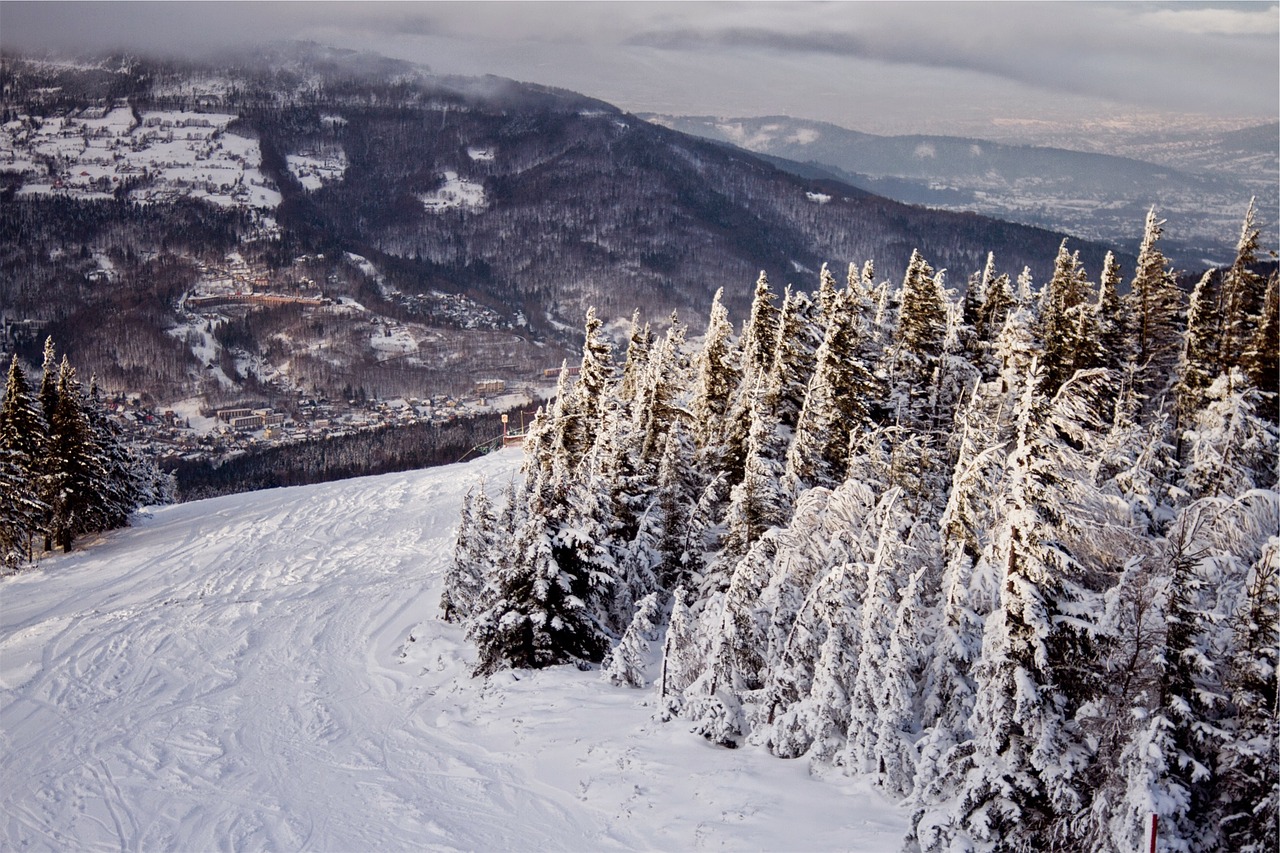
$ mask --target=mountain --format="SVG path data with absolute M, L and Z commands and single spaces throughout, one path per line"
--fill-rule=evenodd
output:
M 747 118 L 647 115 L 661 125 L 787 160 L 826 168 L 831 177 L 900 201 L 953 210 L 972 210 L 990 216 L 1067 232 L 1129 249 L 1139 241 L 1143 214 L 1153 204 L 1169 222 L 1168 254 L 1185 267 L 1230 263 L 1247 203 L 1256 194 L 1260 210 L 1271 212 L 1263 226 L 1275 246 L 1279 138 L 1275 124 L 1233 131 L 1172 138 L 1148 135 L 1127 140 L 1123 155 L 1000 143 L 978 139 L 927 135 L 881 136 L 857 132 L 828 123 L 777 116 Z
M 760 748 L 718 751 L 680 725 L 654 723 L 651 692 L 617 688 L 572 667 L 471 680 L 470 651 L 459 629 L 436 619 L 442 573 L 451 557 L 460 497 L 482 475 L 496 487 L 516 472 L 519 452 L 503 452 L 469 465 L 262 492 L 159 508 L 124 529 L 0 582 L 0 728 L 3 732 L 0 845 L 7 849 L 213 849 L 218 847 L 312 849 L 692 849 L 703 847 L 876 851 L 895 848 L 906 828 L 907 814 L 858 782 L 812 779 L 804 762 L 779 762 Z
M 733 316 L 744 317 L 760 269 L 776 283 L 813 288 L 819 268 L 875 260 L 880 278 L 898 279 L 916 247 L 959 288 L 993 250 L 1000 268 L 1015 275 L 1027 265 L 1044 281 L 1064 235 L 965 213 L 931 210 L 895 202 L 828 178 L 800 178 L 755 155 L 663 128 L 580 94 L 493 78 L 468 79 L 437 76 L 420 66 L 309 45 L 288 45 L 208 66 L 123 58 L 73 65 L 6 57 L 0 72 L 4 95 L 0 169 L 5 205 L 0 221 L 0 297 L 13 346 L 34 363 L 42 335 L 53 333 L 85 373 L 95 369 L 107 387 L 144 391 L 163 401 L 200 392 L 207 399 L 304 393 L 336 395 L 358 387 L 383 396 L 465 388 L 491 377 L 524 382 L 571 356 L 588 306 L 619 331 L 637 306 L 652 318 L 674 311 L 700 319 L 719 287 Z M 1099 269 L 1106 246 L 1073 240 L 1089 270 Z

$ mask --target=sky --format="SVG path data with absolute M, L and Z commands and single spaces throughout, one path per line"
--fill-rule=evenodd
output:
M 1280 7 L 1277 3 L 1009 2 L 30 2 L 5 0 L 0 5 L 0 47 L 28 51 L 128 51 L 185 55 L 269 40 L 304 39 L 421 62 L 442 73 L 491 74 L 572 89 L 638 112 L 731 116 L 790 115 L 875 132 L 974 132 L 998 122 L 1121 122 L 1136 119 L 1186 124 L 1198 118 L 1271 121 L 1280 116 Z

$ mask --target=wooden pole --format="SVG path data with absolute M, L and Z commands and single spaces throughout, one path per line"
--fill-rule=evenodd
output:
M 1150 844 L 1149 849 L 1149 853 L 1156 853 L 1157 848 L 1158 814 L 1152 814 L 1151 819 Z

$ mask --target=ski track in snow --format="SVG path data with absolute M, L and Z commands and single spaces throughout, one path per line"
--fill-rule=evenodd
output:
M 128 529 L 79 543 L 80 551 L 45 559 L 38 568 L 0 582 L 0 848 L 14 850 L 314 850 L 898 849 L 906 814 L 853 780 L 812 780 L 802 762 L 783 762 L 755 749 L 729 751 L 709 746 L 681 723 L 652 722 L 652 692 L 617 689 L 570 667 L 498 675 L 486 683 L 468 677 L 473 654 L 460 629 L 436 619 L 441 578 L 451 554 L 460 497 L 483 471 L 495 496 L 519 463 L 518 451 L 497 454 L 473 464 L 235 496 L 156 509 Z

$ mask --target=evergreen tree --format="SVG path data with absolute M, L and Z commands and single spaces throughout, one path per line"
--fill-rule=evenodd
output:
M 1277 410 L 1274 396 L 1280 389 L 1280 372 L 1276 369 L 1280 361 L 1280 277 L 1274 272 L 1269 280 L 1264 296 L 1262 313 L 1251 341 L 1242 356 L 1242 367 L 1258 389 L 1272 396 L 1269 408 L 1272 422 L 1280 422 L 1280 414 Z
M 456 536 L 453 562 L 446 574 L 440 606 L 441 618 L 445 621 L 464 624 L 485 606 L 485 582 L 495 562 L 497 526 L 483 482 L 466 492 L 463 501 Z
M 43 416 L 46 424 L 51 423 L 59 398 L 58 390 L 59 374 L 59 361 L 57 357 L 53 339 L 50 335 L 45 341 L 43 353 L 42 379 L 39 394 L 39 400 Z
M 735 486 L 742 481 L 748 452 L 749 432 L 752 422 L 752 409 L 755 404 L 755 389 L 772 367 L 776 356 L 779 311 L 772 304 L 773 296 L 763 270 L 757 281 L 751 312 L 744 326 L 739 345 L 741 353 L 741 373 L 726 422 L 725 451 L 723 466 L 729 486 Z
M 789 286 L 785 292 L 778 323 L 778 340 L 773 364 L 770 369 L 771 381 L 776 388 L 777 397 L 772 404 L 780 425 L 792 430 L 796 427 L 816 364 L 816 353 L 822 342 L 822 326 L 814 315 L 816 308 L 804 292 L 793 292 Z
M 1044 304 L 1040 318 L 1041 338 L 1044 342 L 1043 365 L 1046 385 L 1044 392 L 1051 395 L 1078 369 L 1086 366 L 1089 343 L 1082 335 L 1082 321 L 1088 317 L 1087 305 L 1090 285 L 1079 261 L 1079 252 L 1069 253 L 1064 240 L 1060 246 L 1053 274 L 1046 286 Z
M 1252 343 L 1263 307 L 1267 280 L 1257 272 L 1260 230 L 1255 227 L 1255 203 L 1251 200 L 1243 222 L 1233 263 L 1222 275 L 1222 315 L 1221 340 L 1217 349 L 1221 362 L 1221 370 L 1226 371 L 1233 367 L 1244 366 L 1245 354 Z M 1274 373 L 1275 361 L 1271 365 Z
M 51 476 L 50 491 L 50 516 L 47 533 L 52 542 L 66 551 L 70 550 L 75 538 L 81 534 L 107 528 L 102 497 L 107 478 L 101 451 L 96 441 L 81 398 L 81 387 L 75 376 L 75 371 L 64 356 L 60 365 L 52 416 L 49 423 L 48 468 Z
M 571 393 L 571 401 L 561 415 L 564 443 L 571 466 L 576 467 L 592 448 L 600 425 L 606 394 L 612 390 L 615 368 L 612 356 L 612 348 L 601 332 L 602 325 L 593 308 L 589 308 L 586 316 L 580 373 Z
M 754 384 L 755 378 L 767 372 L 774 361 L 777 343 L 779 310 L 773 305 L 774 295 L 770 288 L 765 272 L 761 271 L 757 280 L 750 314 L 744 326 L 740 341 L 742 357 L 742 374 L 745 381 Z
M 743 479 L 732 488 L 725 523 L 727 530 L 722 557 L 732 561 L 744 555 L 751 544 L 769 527 L 784 524 L 787 519 L 789 506 L 780 489 L 787 443 L 780 433 L 774 406 L 780 395 L 777 374 L 771 371 L 757 375 L 750 405 L 744 414 L 749 422 Z
M 1277 715 L 1277 673 L 1280 669 L 1280 536 L 1271 535 L 1250 568 L 1246 581 L 1247 594 L 1241 607 L 1232 615 L 1233 648 L 1227 663 L 1225 681 L 1231 713 L 1226 738 L 1220 750 L 1216 770 L 1220 782 L 1215 792 L 1224 848 L 1259 853 L 1276 849 L 1280 842 L 1280 770 L 1276 758 L 1280 743 L 1280 722 Z M 1273 496 L 1267 522 L 1273 534 L 1280 509 Z M 1259 494 L 1254 502 L 1265 505 L 1265 499 Z
M 916 825 L 930 848 L 948 836 L 1015 849 L 1061 847 L 1071 836 L 1070 819 L 1088 803 L 1082 775 L 1090 759 L 1089 745 L 1072 722 L 1077 709 L 1099 692 L 1096 676 L 1084 663 L 1093 659 L 1096 631 L 1089 618 L 1098 609 L 1090 569 L 1073 551 L 1087 536 L 1071 530 L 1087 520 L 1066 513 L 1084 508 L 1073 491 L 1079 484 L 1079 464 L 1069 461 L 1073 450 L 1056 439 L 1058 435 L 1070 436 L 1074 445 L 1088 440 L 1077 430 L 1092 410 L 1089 400 L 1102 378 L 1079 374 L 1049 402 L 1036 395 L 1042 381 L 1033 364 L 1017 413 L 1017 434 L 1008 462 L 1008 510 L 991 548 L 991 562 L 1002 570 L 1000 605 L 987 619 L 981 655 L 974 668 L 978 694 L 969 728 L 975 734 L 971 751 L 957 751 L 952 775 L 959 780 L 950 817 Z
M 943 354 L 947 328 L 947 300 L 932 267 L 914 250 L 904 278 L 901 307 L 894 343 L 892 400 L 891 405 L 899 423 L 916 427 L 933 426 L 937 394 L 937 369 Z
M 870 423 L 870 402 L 878 397 L 874 376 L 858 355 L 861 324 L 845 292 L 837 292 L 832 318 L 816 357 L 816 367 L 807 392 L 792 444 L 787 452 L 783 487 L 792 501 L 805 488 L 816 486 L 835 486 L 843 479 L 847 466 L 849 432 Z
M 1203 406 L 1205 392 L 1217 374 L 1219 359 L 1217 348 L 1219 343 L 1218 328 L 1220 320 L 1217 289 L 1213 280 L 1213 271 L 1207 271 L 1194 288 L 1190 298 L 1177 387 L 1178 411 L 1182 419 L 1187 419 Z
M 627 403 L 635 399 L 642 376 L 647 367 L 649 355 L 654 343 L 654 338 L 647 322 L 641 327 L 639 310 L 636 309 L 632 317 L 627 350 L 618 397 Z
M 642 688 L 648 684 L 646 673 L 650 663 L 651 644 L 658 639 L 662 615 L 658 592 L 652 592 L 638 601 L 635 614 L 619 642 L 612 651 L 602 671 L 602 677 L 614 685 Z
M 684 693 L 699 677 L 705 654 L 696 627 L 695 619 L 686 603 L 688 592 L 680 585 L 673 593 L 672 609 L 667 631 L 664 641 L 660 677 L 657 685 L 661 707 L 660 713 L 667 719 L 681 712 L 684 706 Z
M 1129 359 L 1129 320 L 1125 303 L 1119 293 L 1121 275 L 1119 263 L 1112 252 L 1108 252 L 1104 258 L 1102 274 L 1100 278 L 1098 299 L 1095 309 L 1099 351 L 1100 355 L 1096 366 L 1115 371 L 1121 369 Z
M 1147 215 L 1143 239 L 1139 251 L 1136 270 L 1127 299 L 1127 313 L 1131 319 L 1135 361 L 1139 374 L 1139 392 L 1157 404 L 1157 397 L 1165 391 L 1170 377 L 1174 375 L 1181 339 L 1179 334 L 1181 295 L 1167 261 L 1157 245 L 1162 232 L 1163 221 L 1157 220 L 1154 207 Z
M 468 627 L 479 654 L 474 674 L 487 676 L 503 668 L 540 668 L 579 660 L 599 662 L 609 646 L 592 618 L 587 603 L 593 597 L 589 579 L 562 572 L 554 557 L 554 544 L 543 519 L 536 514 L 529 516 L 512 543 L 512 555 L 498 566 L 493 579 L 493 599 Z
M 654 570 L 661 588 L 669 590 L 692 585 L 694 574 L 701 570 L 699 549 L 696 545 L 700 532 L 691 517 L 691 506 L 695 499 L 690 462 L 692 451 L 683 429 L 677 421 L 668 433 L 658 474 L 653 502 L 647 515 L 651 522 L 651 538 L 654 555 Z
M 1183 435 L 1184 461 L 1181 486 L 1191 498 L 1240 495 L 1253 488 L 1274 489 L 1277 483 L 1277 426 L 1259 414 L 1263 407 L 1262 395 L 1235 370 L 1231 375 L 1219 377 L 1205 392 L 1205 406 L 1193 415 Z
M 89 394 L 82 401 L 94 444 L 98 449 L 104 476 L 98 491 L 99 511 L 102 517 L 100 530 L 113 529 L 126 526 L 132 513 L 146 502 L 163 502 L 164 496 L 158 492 L 158 482 L 162 476 L 152 460 L 141 457 L 129 449 L 121 427 L 106 413 L 95 377 L 91 382 Z
M 28 382 L 15 354 L 11 361 L 3 402 L 0 406 L 0 493 L 4 498 L 0 512 L 0 564 L 12 568 L 31 557 L 31 539 L 37 532 L 48 507 L 40 498 L 48 495 L 47 476 L 40 463 L 46 459 L 45 444 L 47 439 L 45 423 L 32 398 Z
M 693 422 L 697 427 L 696 437 L 699 450 L 717 457 L 723 453 L 723 444 L 727 429 L 726 421 L 732 397 L 741 376 L 731 339 L 732 329 L 726 310 L 721 301 L 722 291 L 717 291 L 714 297 L 703 346 L 693 366 L 696 374 L 691 409 Z M 715 463 L 718 470 L 719 458 Z

